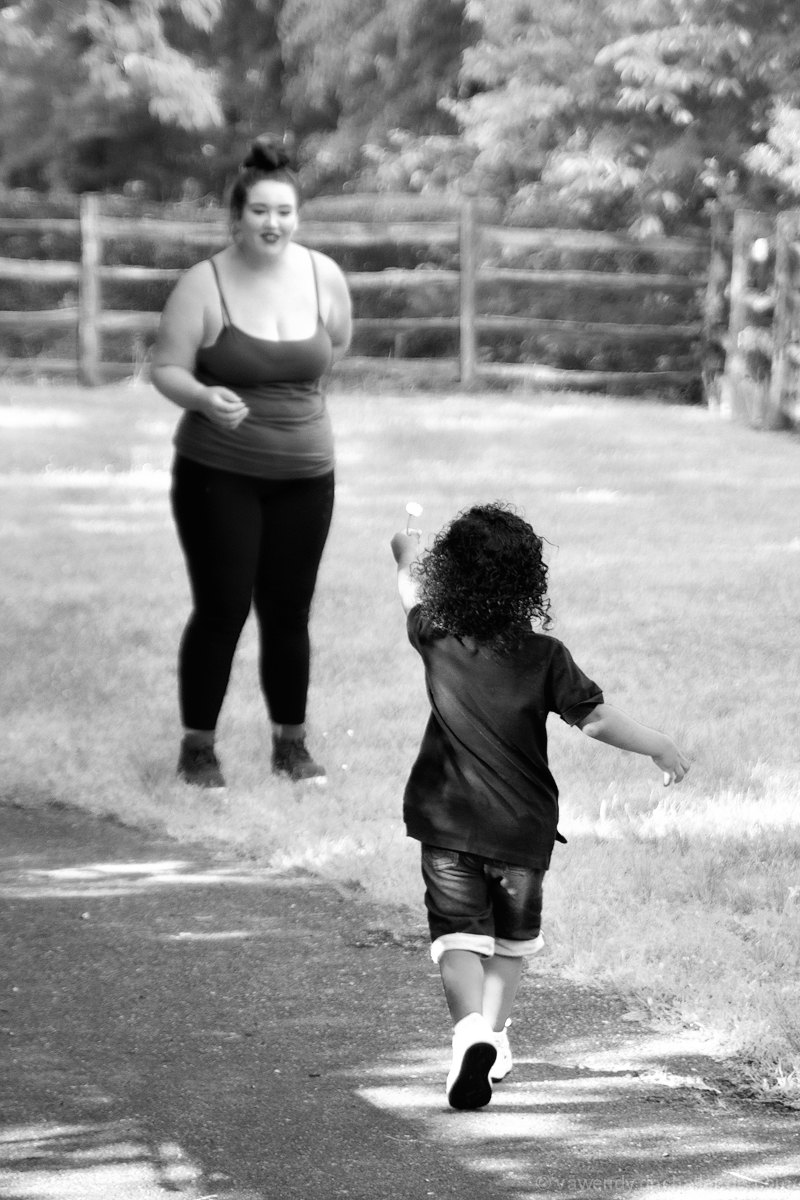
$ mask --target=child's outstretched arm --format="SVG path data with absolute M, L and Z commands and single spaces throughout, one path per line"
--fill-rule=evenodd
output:
M 402 605 L 406 615 L 418 602 L 417 586 L 409 571 L 412 563 L 416 560 L 419 546 L 420 534 L 419 530 L 411 530 L 407 532 L 403 530 L 396 533 L 391 540 L 391 547 L 397 566 L 397 584 Z
M 664 786 L 681 781 L 689 770 L 688 761 L 670 737 L 658 731 L 645 726 L 609 704 L 603 703 L 598 705 L 585 717 L 576 724 L 589 737 L 616 747 L 651 757 L 664 774 Z

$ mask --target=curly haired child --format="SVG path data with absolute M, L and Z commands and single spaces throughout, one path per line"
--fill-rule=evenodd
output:
M 478 1109 L 491 1101 L 492 1085 L 506 1077 L 513 1065 L 506 1029 L 526 957 L 541 949 L 542 886 L 555 841 L 566 841 L 558 832 L 558 789 L 548 766 L 546 720 L 551 711 L 593 739 L 650 757 L 663 772 L 665 784 L 681 781 L 690 767 L 671 737 L 644 726 L 604 701 L 602 690 L 580 669 L 561 641 L 531 628 L 534 620 L 545 629 L 551 624 L 541 537 L 508 506 L 499 502 L 470 508 L 445 527 L 418 561 L 419 531 L 397 532 L 391 541 L 410 642 L 422 657 L 431 714 L 404 792 L 404 818 L 408 835 L 422 842 L 422 865 L 433 961 L 439 964 L 444 991 L 454 1025 L 452 1065 L 445 1085 L 448 1104 L 457 1109 Z

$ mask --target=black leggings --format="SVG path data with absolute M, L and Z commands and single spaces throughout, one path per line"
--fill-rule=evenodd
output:
M 186 729 L 214 730 L 226 692 L 236 646 L 252 604 L 256 607 L 261 640 L 260 679 L 271 719 L 278 724 L 303 724 L 309 677 L 309 615 L 318 569 L 333 514 L 334 472 L 318 478 L 281 481 L 259 479 L 203 466 L 177 455 L 173 474 L 172 507 L 189 574 L 194 608 L 182 638 L 179 660 L 180 713 Z

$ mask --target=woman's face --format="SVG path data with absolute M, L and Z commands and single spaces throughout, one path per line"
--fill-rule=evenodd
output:
M 275 257 L 284 251 L 298 226 L 298 209 L 296 191 L 289 182 L 275 180 L 260 180 L 250 188 L 240 217 L 236 223 L 237 244 L 260 255 Z

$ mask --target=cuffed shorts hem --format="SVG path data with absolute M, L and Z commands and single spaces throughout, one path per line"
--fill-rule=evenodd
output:
M 455 932 L 439 936 L 431 945 L 430 950 L 432 961 L 438 964 L 443 954 L 449 950 L 466 950 L 487 958 L 497 955 L 503 957 L 528 957 L 537 953 L 544 947 L 544 939 L 541 933 L 532 939 L 519 940 Z
M 515 940 L 499 937 L 495 938 L 494 954 L 503 957 L 526 957 L 534 955 L 543 949 L 544 943 L 543 935 L 539 933 L 535 938 L 526 940 Z
M 495 952 L 495 939 L 488 935 L 481 935 L 459 932 L 454 932 L 447 934 L 441 935 L 432 942 L 430 952 L 433 962 L 438 964 L 443 954 L 449 950 L 466 950 L 478 954 L 482 957 L 491 958 Z

